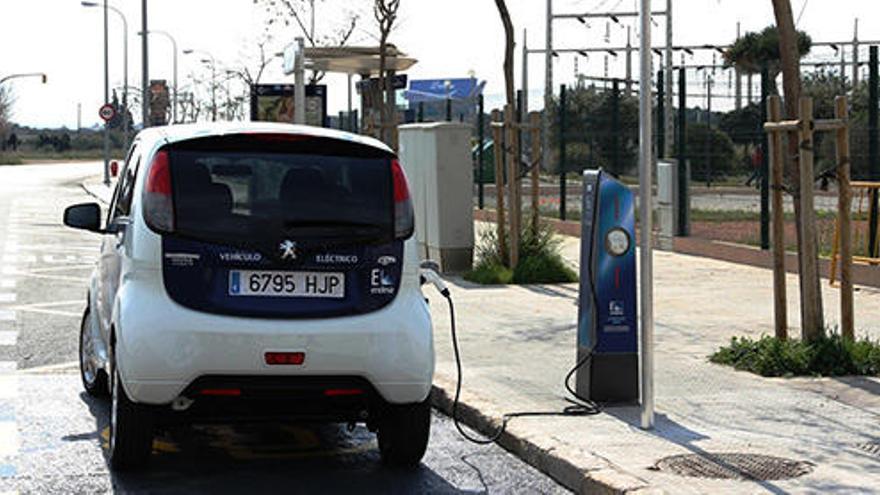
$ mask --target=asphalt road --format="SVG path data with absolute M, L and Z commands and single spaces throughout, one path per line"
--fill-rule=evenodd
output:
M 100 173 L 99 165 L 92 163 L 0 167 L 0 407 L 0 492 L 39 493 L 267 493 L 565 493 L 561 486 L 498 447 L 477 447 L 461 439 L 448 417 L 434 415 L 430 447 L 421 466 L 413 471 L 392 470 L 381 466 L 374 436 L 361 426 L 349 432 L 344 426 L 291 424 L 199 426 L 164 432 L 156 438 L 150 471 L 120 477 L 109 472 L 105 459 L 109 403 L 83 394 L 76 368 L 78 322 L 85 305 L 87 282 L 96 257 L 99 237 L 60 226 L 64 206 L 93 200 L 79 187 L 82 180 Z

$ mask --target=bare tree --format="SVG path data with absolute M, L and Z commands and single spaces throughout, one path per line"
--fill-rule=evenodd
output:
M 318 30 L 315 23 L 315 0 L 253 0 L 255 5 L 263 6 L 267 15 L 266 24 L 267 30 L 275 26 L 279 21 L 286 27 L 293 25 L 299 28 L 307 44 L 312 47 L 325 46 L 344 46 L 349 42 L 357 26 L 360 16 L 357 11 L 348 8 L 349 3 L 342 0 L 335 2 L 337 12 L 341 14 L 341 20 L 335 24 L 326 22 L 328 19 L 322 19 L 322 28 L 329 26 L 323 31 Z M 310 78 L 310 84 L 315 84 L 324 78 L 324 73 L 319 71 L 313 71 Z M 328 0 L 317 0 L 324 3 Z
M 275 57 L 271 51 L 267 54 L 268 47 L 272 40 L 271 36 L 267 35 L 256 42 L 257 53 L 256 57 L 245 55 L 241 57 L 242 61 L 239 68 L 230 69 L 242 82 L 250 87 L 256 84 L 259 84 L 266 69 L 272 62 Z
M 388 39 L 396 21 L 401 0 L 374 0 L 373 13 L 379 28 L 379 49 L 380 53 L 379 70 L 380 85 L 379 89 L 380 97 L 380 135 L 382 140 L 390 144 L 394 140 L 388 138 L 393 135 L 389 131 L 394 119 L 395 106 L 393 85 L 390 79 L 390 71 L 386 70 L 387 62 L 387 53 L 389 46 Z
M 816 311 L 818 328 L 809 328 L 802 323 L 802 335 L 804 340 L 813 340 L 824 333 L 824 322 L 820 281 L 818 275 L 811 280 L 807 280 L 804 275 L 803 262 L 808 257 L 816 257 L 817 253 L 805 252 L 804 241 L 806 235 L 815 235 L 815 228 L 808 228 L 806 233 L 802 221 L 805 214 L 800 205 L 800 172 L 797 159 L 800 144 L 797 138 L 790 136 L 788 140 L 788 151 L 786 159 L 790 191 L 793 198 L 797 237 L 798 257 L 801 262 L 799 279 L 802 322 L 805 320 L 804 312 L 808 305 L 816 305 Z M 779 47 L 781 67 L 783 79 L 784 103 L 787 119 L 799 119 L 799 103 L 801 94 L 800 57 L 798 42 L 799 37 L 794 24 L 790 0 L 772 0 L 779 37 Z M 807 300 L 806 294 L 812 291 L 818 298 L 814 301 Z M 812 215 L 806 215 L 807 219 L 813 219 Z
M 11 121 L 12 107 L 14 99 L 9 87 L 0 86 L 0 141 L 4 141 L 11 125 Z

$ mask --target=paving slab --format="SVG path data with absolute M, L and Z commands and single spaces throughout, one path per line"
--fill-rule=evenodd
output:
M 656 428 L 651 431 L 640 430 L 638 407 L 607 408 L 599 416 L 515 418 L 501 444 L 573 490 L 583 492 L 740 493 L 819 492 L 878 493 L 880 483 L 880 380 L 854 377 L 840 378 L 768 379 L 709 363 L 707 356 L 734 336 L 772 334 L 772 275 L 769 270 L 668 252 L 655 252 Z M 465 374 L 462 417 L 476 428 L 491 429 L 503 412 L 560 410 L 567 405 L 562 380 L 574 364 L 578 284 L 482 287 L 454 277 L 451 281 Z M 810 472 L 794 479 L 765 481 L 729 480 L 684 477 L 655 469 L 659 459 L 680 454 L 712 455 L 722 453 L 766 454 L 808 463 Z M 442 299 L 427 291 L 434 320 L 438 363 L 435 383 L 438 407 L 448 410 L 454 389 L 455 370 L 450 344 L 448 311 Z M 861 287 L 855 295 L 858 333 L 880 339 L 880 290 Z M 788 296 L 792 335 L 798 334 L 797 278 L 790 275 Z M 837 320 L 837 290 L 823 281 L 827 319 L 832 326 Z M 562 251 L 568 262 L 577 267 L 578 239 L 564 237 Z

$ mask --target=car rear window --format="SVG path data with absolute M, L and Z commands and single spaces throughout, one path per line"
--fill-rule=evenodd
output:
M 379 242 L 393 237 L 393 214 L 392 181 L 388 157 L 337 156 L 324 150 L 320 152 L 291 152 L 224 149 L 215 151 L 202 149 L 171 149 L 170 162 L 177 234 L 210 240 L 243 241 L 260 238 L 275 238 L 279 235 L 295 235 L 301 238 L 335 238 L 342 237 L 369 238 Z

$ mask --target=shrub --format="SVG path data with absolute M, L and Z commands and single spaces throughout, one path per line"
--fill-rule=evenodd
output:
M 710 357 L 710 361 L 720 364 L 730 365 L 739 370 L 749 371 L 766 377 L 795 376 L 807 376 L 880 375 L 880 343 L 864 338 L 860 340 L 852 341 L 843 338 L 838 334 L 834 333 L 809 344 L 799 340 L 788 340 L 782 341 L 774 337 L 765 336 L 757 340 L 753 340 L 747 337 L 733 337 L 729 345 L 721 348 Z
M 495 230 L 487 230 L 482 234 L 476 250 L 477 263 L 472 271 L 465 274 L 464 279 L 481 284 L 506 284 L 565 283 L 577 281 L 577 274 L 566 263 L 559 251 L 561 241 L 548 226 L 539 223 L 539 228 L 535 231 L 529 227 L 524 228 L 520 240 L 520 258 L 518 264 L 512 270 L 508 268 L 498 249 L 497 235 Z

